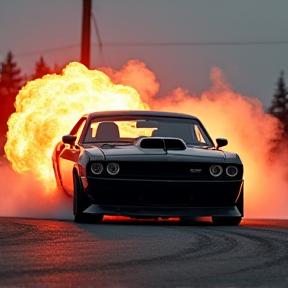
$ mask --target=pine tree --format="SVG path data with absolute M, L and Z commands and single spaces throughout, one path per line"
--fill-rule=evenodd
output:
M 36 61 L 35 69 L 35 73 L 32 77 L 33 81 L 35 79 L 42 78 L 44 75 L 52 73 L 51 72 L 51 70 L 47 65 L 44 60 L 43 56 L 41 56 L 39 61 L 37 63 Z
M 7 123 L 9 117 L 14 111 L 14 105 L 15 99 L 23 83 L 24 78 L 20 76 L 21 70 L 18 68 L 11 51 L 9 51 L 6 58 L 2 64 L 1 62 L 1 67 L 2 67 L 1 71 L 0 84 L 0 154 L 3 154 L 3 144 L 5 141 L 5 136 L 8 128 Z
M 20 75 L 21 71 L 18 67 L 17 69 L 17 64 L 14 60 L 14 56 L 10 50 L 7 55 L 6 59 L 2 64 L 1 78 L 0 85 L 0 90 L 1 96 L 5 96 L 10 97 L 16 96 L 23 83 L 23 79 Z
M 277 88 L 275 92 L 271 107 L 268 110 L 268 112 L 276 117 L 283 123 L 284 127 L 284 132 L 288 134 L 288 92 L 285 83 L 284 77 L 284 73 L 285 72 L 281 71 L 277 84 Z

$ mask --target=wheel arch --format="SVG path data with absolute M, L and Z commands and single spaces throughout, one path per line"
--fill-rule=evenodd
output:
M 85 193 L 87 196 L 88 190 L 88 184 L 86 176 L 86 168 L 80 164 L 78 163 L 76 163 L 73 168 L 72 173 L 73 176 L 74 174 L 78 177 L 82 184 Z M 74 177 L 73 178 L 74 180 Z
M 240 192 L 236 201 L 236 206 L 240 213 L 241 213 L 241 217 L 244 217 L 244 180 L 243 180 L 240 190 Z

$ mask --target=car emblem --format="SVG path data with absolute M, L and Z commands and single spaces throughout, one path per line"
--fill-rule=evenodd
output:
M 200 173 L 202 172 L 202 169 L 191 168 L 190 171 L 191 174 Z

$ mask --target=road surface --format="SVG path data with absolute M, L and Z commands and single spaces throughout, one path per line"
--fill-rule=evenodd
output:
M 0 218 L 0 287 L 124 287 L 225 287 L 288 287 L 288 221 L 246 220 L 238 227 L 229 227 L 213 226 L 209 220 L 196 221 L 189 224 L 176 221 L 149 221 L 107 220 L 100 224 L 77 224 L 70 221 L 40 220 L 15 218 Z

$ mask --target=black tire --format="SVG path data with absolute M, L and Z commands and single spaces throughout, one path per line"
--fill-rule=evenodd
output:
M 73 205 L 74 221 L 77 222 L 86 222 L 88 219 L 87 215 L 82 212 L 89 207 L 90 203 L 88 199 L 85 194 L 82 183 L 78 176 L 76 172 L 74 172 L 73 175 Z
M 236 205 L 237 208 L 241 215 L 241 217 L 244 217 L 244 184 L 243 184 L 241 189 L 240 194 L 237 200 Z
M 90 217 L 88 221 L 92 223 L 101 223 L 103 218 L 103 215 L 101 214 L 91 214 L 89 215 Z
M 218 217 L 214 216 L 216 217 L 212 217 L 213 224 L 219 226 L 235 226 L 239 225 L 242 219 L 242 217 Z
M 196 220 L 197 222 L 197 218 L 192 216 L 188 217 L 190 216 L 181 216 L 183 217 L 179 217 L 179 221 L 184 224 L 190 224 L 195 223 Z
M 101 223 L 103 218 L 103 214 L 96 214 L 82 213 L 90 206 L 90 202 L 85 194 L 83 186 L 81 181 L 77 173 L 75 171 L 73 174 L 74 191 L 73 194 L 74 195 L 73 200 L 73 205 L 74 221 L 80 223 Z

